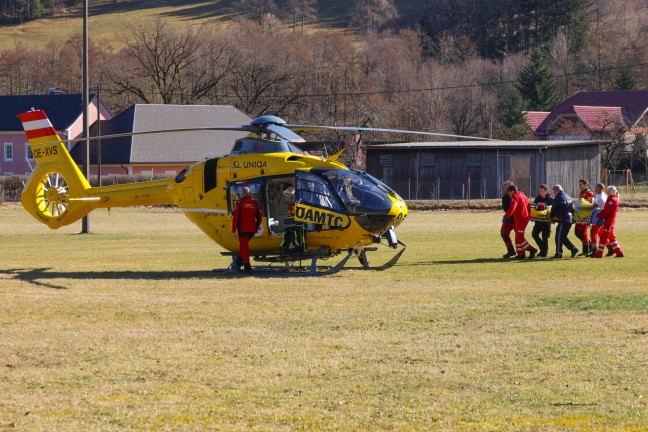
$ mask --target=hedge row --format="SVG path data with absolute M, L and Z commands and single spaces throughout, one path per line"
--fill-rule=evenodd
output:
M 0 203 L 16 201 L 20 201 L 20 196 L 29 176 L 14 175 L 12 176 L 0 176 Z M 102 177 L 102 185 L 105 186 L 146 181 L 163 179 L 169 177 L 164 175 L 122 175 L 114 176 L 106 176 Z M 99 185 L 97 176 L 90 176 L 90 184 L 94 187 Z

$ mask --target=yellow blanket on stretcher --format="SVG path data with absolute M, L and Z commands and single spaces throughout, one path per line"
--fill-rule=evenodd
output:
M 579 199 L 578 201 L 574 201 L 574 213 L 573 217 L 574 223 L 590 223 L 589 219 L 593 209 L 593 205 L 584 199 Z M 531 204 L 530 214 L 532 221 L 551 222 L 551 206 L 545 207 L 543 203 Z

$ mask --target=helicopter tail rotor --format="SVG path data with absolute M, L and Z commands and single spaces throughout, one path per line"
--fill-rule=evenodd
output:
M 38 220 L 52 228 L 58 228 L 76 221 L 93 209 L 84 203 L 88 196 L 87 191 L 90 186 L 72 159 L 46 115 L 42 110 L 37 110 L 18 115 L 23 124 L 34 158 L 36 165 L 21 195 L 21 202 L 24 208 Z

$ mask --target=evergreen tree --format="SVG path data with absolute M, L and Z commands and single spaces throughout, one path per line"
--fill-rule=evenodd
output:
M 623 65 L 619 71 L 619 75 L 617 77 L 614 87 L 615 90 L 632 90 L 636 89 L 636 82 L 633 77 L 627 64 L 625 60 Z
M 500 107 L 500 111 L 499 120 L 504 129 L 500 134 L 502 139 L 522 139 L 527 137 L 528 133 L 528 128 L 526 123 L 526 119 L 523 113 L 523 102 L 522 98 L 517 90 L 514 90 Z
M 545 58 L 540 50 L 536 49 L 531 52 L 531 63 L 522 69 L 518 78 L 518 82 L 515 87 L 526 102 L 526 106 L 529 110 L 536 111 L 550 111 L 559 101 L 559 92 L 557 83 L 546 65 Z

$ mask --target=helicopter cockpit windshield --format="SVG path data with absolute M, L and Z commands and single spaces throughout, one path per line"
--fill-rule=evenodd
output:
M 323 172 L 322 176 L 327 179 L 329 183 L 343 202 L 349 212 L 355 213 L 383 214 L 392 208 L 392 202 L 387 195 L 386 191 L 382 189 L 368 178 L 363 177 L 350 170 L 333 169 Z

